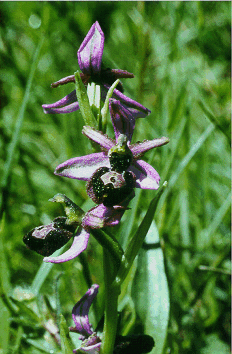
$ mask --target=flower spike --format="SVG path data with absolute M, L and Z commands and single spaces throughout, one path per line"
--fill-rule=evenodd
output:
M 113 169 L 119 172 L 126 171 L 131 173 L 135 176 L 137 188 L 148 189 L 158 189 L 160 178 L 158 172 L 148 163 L 140 159 L 143 154 L 150 149 L 164 145 L 168 143 L 169 139 L 165 137 L 148 141 L 140 142 L 130 145 L 135 123 L 135 118 L 127 108 L 123 106 L 120 101 L 112 100 L 110 106 L 111 117 L 114 128 L 116 140 L 112 140 L 106 135 L 88 126 L 83 126 L 83 132 L 88 138 L 97 143 L 103 148 L 104 152 L 100 153 L 95 153 L 80 157 L 73 158 L 63 163 L 56 168 L 55 174 L 75 179 L 85 180 L 89 181 L 93 176 L 94 173 L 102 168 L 109 168 L 103 173 L 108 173 L 110 169 L 113 165 Z M 123 154 L 119 152 L 119 145 L 117 145 L 122 136 L 126 136 L 128 147 Z M 119 166 L 124 166 L 121 171 Z

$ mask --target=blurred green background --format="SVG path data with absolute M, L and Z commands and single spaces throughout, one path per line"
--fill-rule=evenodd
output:
M 62 115 L 44 115 L 41 104 L 55 102 L 73 90 L 73 84 L 52 89 L 51 83 L 74 73 L 78 67 L 76 52 L 93 22 L 98 20 L 105 35 L 104 63 L 109 67 L 124 69 L 135 74 L 135 79 L 124 80 L 125 93 L 152 110 L 150 116 L 137 121 L 133 141 L 168 136 L 171 143 L 143 157 L 156 168 L 161 177 L 161 182 L 168 181 L 168 186 L 160 201 L 155 217 L 163 252 L 170 299 L 170 314 L 166 343 L 162 353 L 202 353 L 230 353 L 230 111 L 231 104 L 230 77 L 230 2 L 223 1 L 157 2 L 60 2 L 0 2 L 0 78 L 1 100 L 0 141 L 1 205 L 0 280 L 1 297 L 0 304 L 0 353 L 44 353 L 60 352 L 53 339 L 44 329 L 53 317 L 55 326 L 56 314 L 62 312 L 71 325 L 71 308 L 88 288 L 88 276 L 82 272 L 87 262 L 91 275 L 89 281 L 101 284 L 95 312 L 97 320 L 101 318 L 104 289 L 102 282 L 101 248 L 92 237 L 83 257 L 67 263 L 53 266 L 47 278 L 42 268 L 39 284 L 35 276 L 42 262 L 42 257 L 27 249 L 22 241 L 23 236 L 34 227 L 47 223 L 64 212 L 61 206 L 47 201 L 57 193 L 64 193 L 86 211 L 94 205 L 87 197 L 84 182 L 62 178 L 53 174 L 55 167 L 69 158 L 91 153 L 91 146 L 81 132 L 84 123 L 79 112 Z M 130 205 L 132 209 L 126 212 L 119 226 L 111 230 L 123 243 L 136 229 L 156 191 L 136 191 L 136 197 Z M 127 308 L 122 311 L 122 332 L 134 333 L 145 325 L 133 306 L 134 315 L 132 319 Z M 110 128 L 107 133 L 113 138 L 113 132 Z M 131 281 L 137 277 L 135 271 Z M 131 297 L 135 301 L 132 287 Z

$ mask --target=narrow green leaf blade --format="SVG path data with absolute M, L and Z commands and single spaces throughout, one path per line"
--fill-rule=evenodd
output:
M 86 88 L 85 87 L 80 77 L 80 75 L 78 71 L 74 73 L 75 77 L 75 81 L 76 93 L 78 101 L 80 108 L 81 113 L 86 125 L 88 125 L 94 128 L 97 128 L 97 122 L 92 112 L 87 94 Z
M 62 353 L 65 354 L 73 354 L 71 342 L 69 335 L 69 331 L 68 327 L 66 323 L 66 321 L 63 315 L 60 315 L 60 333 L 61 343 Z
M 122 258 L 121 266 L 117 275 L 116 280 L 114 285 L 119 286 L 123 282 L 129 271 L 131 266 L 141 247 L 149 229 L 153 219 L 160 198 L 163 192 L 167 185 L 167 182 L 165 182 L 151 202 L 147 211 L 144 217 L 135 234 L 129 244 Z
M 49 274 L 51 270 L 54 265 L 54 263 L 48 263 L 42 262 L 42 263 L 33 281 L 31 288 L 32 292 L 36 295 L 38 294 L 45 280 Z M 54 253 L 53 255 L 56 256 L 60 255 L 63 251 L 66 245 L 65 245 Z
M 162 354 L 165 342 L 167 332 L 170 306 L 169 297 L 168 285 L 164 267 L 164 261 L 162 249 L 160 248 L 153 248 L 146 250 L 141 250 L 138 259 L 138 267 L 133 288 L 136 310 L 138 313 L 144 324 L 144 333 L 152 336 L 155 341 L 155 346 L 151 352 L 151 354 Z M 146 244 L 154 244 L 159 242 L 159 237 L 157 228 L 155 222 L 153 221 L 147 234 L 146 239 Z

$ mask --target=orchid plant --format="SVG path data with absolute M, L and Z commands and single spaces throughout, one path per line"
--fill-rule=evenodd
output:
M 118 316 L 117 307 L 121 284 L 126 277 L 144 239 L 146 232 L 132 240 L 124 251 L 115 237 L 109 233 L 107 227 L 113 227 L 119 223 L 124 213 L 128 211 L 128 204 L 133 209 L 133 200 L 136 188 L 155 190 L 159 188 L 160 176 L 153 166 L 141 159 L 147 151 L 167 144 L 170 140 L 165 137 L 135 143 L 131 143 L 137 118 L 144 118 L 151 112 L 146 107 L 123 94 L 123 87 L 119 79 L 124 78 L 133 78 L 134 75 L 124 70 L 105 68 L 102 62 L 104 43 L 104 35 L 98 22 L 94 22 L 77 53 L 78 61 L 81 72 L 64 78 L 52 84 L 52 88 L 69 83 L 75 83 L 75 89 L 65 97 L 52 104 L 43 104 L 44 113 L 72 113 L 80 109 L 85 122 L 82 132 L 91 142 L 96 151 L 87 155 L 74 157 L 60 164 L 55 170 L 55 175 L 86 181 L 86 190 L 88 195 L 96 205 L 89 210 L 85 212 L 65 195 L 59 193 L 50 200 L 54 202 L 61 203 L 64 207 L 66 216 L 57 217 L 50 224 L 37 227 L 28 233 L 24 238 L 25 244 L 31 249 L 44 256 L 43 262 L 60 263 L 69 261 L 79 256 L 87 247 L 91 233 L 103 247 L 104 264 L 105 296 L 104 329 L 102 333 L 94 332 L 88 317 L 90 305 L 97 294 L 99 285 L 94 284 L 76 304 L 73 309 L 72 315 L 75 326 L 69 330 L 81 334 L 82 343 L 80 348 L 73 351 L 77 353 L 100 353 L 104 354 L 131 353 L 135 347 L 137 353 L 147 353 L 151 351 L 154 345 L 154 341 L 151 337 L 144 334 L 133 336 L 120 336 L 117 332 L 117 320 Z M 114 139 L 105 134 L 105 129 L 102 129 L 108 108 L 114 132 Z M 62 254 L 54 256 L 54 252 L 66 244 L 73 237 L 73 242 L 70 248 Z M 95 104 L 97 98 L 101 99 L 97 115 Z M 155 200 L 155 206 L 162 191 L 162 187 Z

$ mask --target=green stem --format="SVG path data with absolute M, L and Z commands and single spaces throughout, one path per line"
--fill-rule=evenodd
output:
M 107 116 L 109 108 L 109 99 L 112 97 L 114 89 L 115 89 L 118 84 L 120 80 L 118 78 L 112 85 L 108 91 L 104 104 L 104 105 L 101 111 L 102 117 L 102 132 L 104 133 L 106 132 L 107 120 Z
M 115 266 L 115 267 L 119 268 L 123 254 L 123 251 L 120 245 L 113 235 L 110 234 L 110 235 L 104 231 L 99 229 L 95 229 L 91 230 L 91 232 L 94 237 L 100 243 L 104 250 L 105 248 L 113 258 L 112 258 L 114 262 Z
M 104 322 L 103 337 L 100 354 L 113 354 L 115 340 L 117 329 L 117 318 L 118 314 L 117 312 L 118 298 L 120 291 L 120 287 L 112 289 L 112 282 L 114 279 L 116 274 L 117 268 L 113 267 L 111 257 L 108 251 L 104 250 L 103 256 L 104 266 L 105 293 L 105 311 Z

